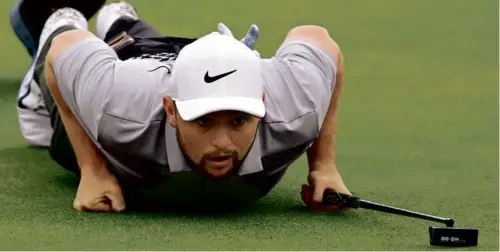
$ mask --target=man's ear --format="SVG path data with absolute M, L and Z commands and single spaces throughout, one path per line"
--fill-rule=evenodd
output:
M 164 96 L 166 97 L 163 97 L 163 106 L 165 111 L 167 115 L 167 119 L 170 125 L 175 128 L 177 124 L 176 115 L 176 111 L 175 104 L 172 98 L 168 96 Z

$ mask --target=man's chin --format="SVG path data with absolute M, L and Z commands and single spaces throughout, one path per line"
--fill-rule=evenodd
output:
M 208 176 L 215 179 L 222 179 L 230 176 L 231 174 L 232 176 L 231 170 L 232 172 L 232 167 L 223 168 L 215 167 L 207 167 L 203 169 L 207 176 Z

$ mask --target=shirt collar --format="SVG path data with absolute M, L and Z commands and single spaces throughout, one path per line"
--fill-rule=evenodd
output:
M 185 159 L 177 140 L 176 129 L 171 126 L 167 121 L 165 124 L 165 135 L 168 164 L 171 172 L 175 172 L 192 171 Z M 259 172 L 263 170 L 261 159 L 261 147 L 260 142 L 259 131 L 257 131 L 254 142 L 250 150 L 242 164 L 238 173 L 241 176 Z

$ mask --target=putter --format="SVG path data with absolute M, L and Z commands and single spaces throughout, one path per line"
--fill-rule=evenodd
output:
M 479 230 L 475 228 L 454 227 L 454 220 L 451 218 L 445 218 L 408 210 L 387 205 L 377 203 L 361 199 L 358 197 L 348 195 L 336 192 L 332 190 L 325 190 L 322 202 L 327 204 L 340 205 L 347 208 L 359 208 L 372 210 L 415 218 L 427 220 L 442 223 L 446 225 L 446 227 L 429 226 L 430 245 L 437 246 L 458 247 L 477 246 L 478 240 Z

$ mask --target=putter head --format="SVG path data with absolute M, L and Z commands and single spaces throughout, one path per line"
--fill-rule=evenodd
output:
M 342 207 L 349 208 L 359 208 L 359 199 L 360 198 L 341 193 L 328 189 L 327 188 L 324 192 L 322 202 L 326 204 L 344 206 Z
M 479 230 L 476 228 L 453 227 L 454 223 L 454 219 L 449 218 L 444 220 L 444 222 L 448 227 L 439 227 L 431 226 L 429 227 L 430 245 L 437 246 L 458 247 L 477 246 Z M 375 203 L 362 200 L 358 197 L 348 195 L 340 193 L 327 189 L 324 193 L 322 202 L 326 204 L 337 205 L 347 208 L 366 208 L 366 204 L 372 205 L 369 209 L 379 210 L 381 205 Z M 373 209 L 373 204 L 377 204 L 374 206 L 379 206 L 374 208 Z
M 478 240 L 479 230 L 476 228 L 449 227 L 440 227 L 430 226 L 429 229 L 430 241 L 430 245 L 437 246 L 458 247 L 477 246 Z

